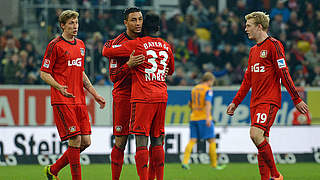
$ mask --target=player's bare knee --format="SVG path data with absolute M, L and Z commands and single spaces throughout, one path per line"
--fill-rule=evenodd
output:
M 162 146 L 164 143 L 164 136 L 161 135 L 160 137 L 151 137 L 151 146 Z
M 125 149 L 127 142 L 128 136 L 124 135 L 120 136 L 116 136 L 115 139 L 115 144 L 118 148 Z
M 81 136 L 79 135 L 74 136 L 69 138 L 69 144 L 68 142 L 69 146 L 77 147 L 80 147 L 81 145 Z
M 138 147 L 147 146 L 148 144 L 148 137 L 143 135 L 137 135 L 135 136 L 136 140 L 136 147 Z

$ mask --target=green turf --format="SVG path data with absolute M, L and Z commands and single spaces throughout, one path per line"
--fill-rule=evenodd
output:
M 240 163 L 231 163 L 223 170 L 214 170 L 208 165 L 191 165 L 191 170 L 185 170 L 181 168 L 180 164 L 166 164 L 165 169 L 165 180 L 259 180 L 260 178 L 256 164 Z M 285 180 L 320 180 L 320 164 L 312 163 L 298 163 L 296 164 L 279 164 L 278 168 L 283 175 Z M 22 165 L 18 166 L 0 166 L 0 180 L 44 180 L 46 179 L 43 174 L 43 166 L 37 165 Z M 102 180 L 111 179 L 111 173 L 110 164 L 95 164 L 91 165 L 82 165 L 82 180 Z M 139 180 L 134 165 L 124 165 L 121 177 L 121 180 Z M 60 180 L 71 180 L 69 166 L 60 172 L 59 175 Z

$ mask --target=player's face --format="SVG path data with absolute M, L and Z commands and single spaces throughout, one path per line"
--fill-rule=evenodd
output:
M 143 21 L 143 17 L 141 12 L 133 12 L 128 15 L 128 19 L 124 21 L 126 27 L 128 31 L 132 32 L 133 33 L 137 34 L 141 33 Z
M 78 18 L 71 18 L 67 20 L 66 23 L 61 25 L 62 29 L 63 29 L 63 33 L 68 36 L 76 36 L 78 32 L 79 25 L 78 22 Z
M 256 37 L 258 30 L 258 24 L 257 26 L 254 22 L 254 19 L 248 19 L 246 23 L 246 26 L 245 31 L 248 35 L 248 38 L 251 40 L 255 40 L 256 38 Z

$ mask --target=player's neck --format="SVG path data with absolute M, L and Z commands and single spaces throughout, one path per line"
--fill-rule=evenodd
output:
M 138 36 L 138 34 L 128 30 L 127 29 L 126 34 L 132 39 L 136 39 Z
M 256 43 L 258 44 L 265 40 L 268 36 L 268 34 L 267 33 L 263 31 L 262 33 L 261 31 L 260 37 L 259 35 L 256 39 Z
M 75 36 L 68 34 L 63 32 L 62 35 L 63 38 L 68 41 L 74 41 L 75 37 Z

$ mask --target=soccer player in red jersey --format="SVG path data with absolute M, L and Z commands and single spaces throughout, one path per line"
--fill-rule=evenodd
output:
M 283 179 L 283 177 L 278 171 L 275 164 L 271 148 L 269 144 L 269 134 L 270 128 L 274 122 L 277 112 L 281 106 L 281 81 L 289 93 L 297 109 L 302 113 L 308 113 L 308 107 L 301 99 L 294 85 L 288 70 L 285 58 L 285 54 L 283 46 L 280 41 L 272 37 L 268 36 L 267 32 L 269 25 L 269 16 L 262 12 L 253 12 L 245 16 L 246 22 L 246 26 L 245 30 L 250 40 L 254 40 L 258 43 L 250 49 L 250 51 L 247 69 L 241 86 L 233 100 L 227 108 L 227 114 L 232 116 L 235 110 L 245 97 L 251 87 L 252 88 L 250 107 L 251 121 L 250 136 L 253 142 L 256 146 L 258 150 L 258 162 L 261 180 L 269 180 L 270 174 L 271 172 L 271 179 L 277 180 L 279 179 Z
M 131 116 L 130 133 L 135 134 L 136 146 L 137 147 L 135 156 L 137 171 L 141 180 L 148 180 L 148 150 L 147 146 L 148 142 L 148 138 L 150 135 L 152 152 L 149 161 L 154 163 L 155 172 L 157 180 L 162 180 L 164 171 L 164 156 L 163 142 L 165 130 L 164 128 L 165 120 L 165 113 L 168 95 L 167 94 L 167 87 L 165 82 L 166 70 L 168 66 L 168 75 L 171 75 L 174 71 L 174 59 L 172 51 L 169 44 L 158 37 L 156 35 L 159 30 L 160 20 L 159 16 L 155 14 L 150 13 L 146 15 L 143 24 L 145 37 L 139 37 L 134 40 L 118 45 L 104 47 L 103 52 L 104 56 L 115 57 L 128 57 L 134 49 L 136 54 L 142 54 L 146 57 L 143 63 L 131 69 L 132 75 L 131 112 Z M 147 109 L 149 112 L 145 113 Z
M 105 100 L 96 91 L 84 71 L 85 45 L 80 39 L 75 38 L 78 32 L 78 18 L 79 14 L 76 12 L 71 10 L 67 10 L 62 12 L 59 18 L 60 27 L 63 31 L 62 35 L 54 39 L 48 44 L 41 67 L 40 77 L 51 86 L 51 102 L 53 109 L 54 118 L 60 137 L 62 141 L 68 140 L 68 148 L 60 158 L 52 166 L 46 166 L 45 171 L 48 180 L 56 179 L 59 171 L 69 163 L 73 180 L 81 180 L 80 152 L 86 149 L 91 143 L 90 135 L 91 133 L 91 128 L 88 115 L 85 98 L 84 87 L 91 94 L 100 105 L 100 108 L 104 108 L 105 104 Z
M 113 147 L 111 154 L 111 158 L 112 180 L 119 180 L 121 173 L 123 163 L 124 155 L 124 151 L 126 146 L 129 133 L 129 127 L 131 107 L 130 101 L 131 93 L 131 74 L 130 69 L 135 66 L 143 62 L 144 58 L 143 56 L 135 56 L 131 55 L 130 60 L 128 57 L 122 58 L 109 58 L 109 65 L 110 79 L 114 84 L 113 93 L 112 91 L 113 99 L 113 134 L 115 137 L 115 144 Z M 122 33 L 114 39 L 106 42 L 104 46 L 119 45 L 128 41 L 136 38 L 140 35 L 143 21 L 143 17 L 140 9 L 136 7 L 131 7 L 124 10 L 124 23 L 126 27 L 126 31 Z

